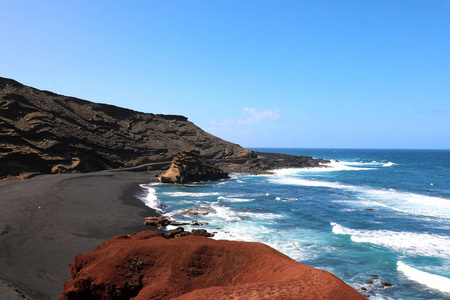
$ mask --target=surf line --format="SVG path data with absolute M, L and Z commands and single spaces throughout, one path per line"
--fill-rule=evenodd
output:
M 430 288 L 438 290 L 446 293 L 450 293 L 450 278 L 449 278 L 434 274 L 432 274 L 416 269 L 409 266 L 398 260 L 397 265 L 397 270 L 403 273 L 407 278 L 411 280 L 427 286 Z

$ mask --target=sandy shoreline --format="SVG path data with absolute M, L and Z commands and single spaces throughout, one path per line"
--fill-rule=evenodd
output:
M 144 217 L 156 215 L 155 211 L 146 206 L 134 196 L 140 189 L 139 184 L 154 181 L 154 175 L 135 172 L 109 172 L 105 171 L 85 174 L 67 174 L 43 176 L 25 181 L 15 180 L 0 181 L 0 293 L 9 299 L 24 299 L 15 289 L 23 292 L 28 299 L 58 299 L 62 291 L 64 281 L 70 279 L 69 263 L 73 262 L 76 254 L 90 252 L 107 239 L 120 234 L 129 234 L 152 229 L 143 225 Z

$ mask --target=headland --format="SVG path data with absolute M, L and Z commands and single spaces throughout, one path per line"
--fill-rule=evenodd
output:
M 305 157 L 253 152 L 208 134 L 182 116 L 154 115 L 59 95 L 25 86 L 11 79 L 0 78 L 0 123 L 1 127 L 0 176 L 4 179 L 0 183 L 0 291 L 10 299 L 21 297 L 38 300 L 58 299 L 63 291 L 63 282 L 70 279 L 69 263 L 73 262 L 77 254 L 91 252 L 107 240 L 115 236 L 133 234 L 150 229 L 142 224 L 145 217 L 156 216 L 156 212 L 145 206 L 136 196 L 140 189 L 139 184 L 155 181 L 155 175 L 168 168 L 171 160 L 181 151 L 197 150 L 204 159 L 225 171 L 258 174 L 267 172 L 271 169 L 291 167 L 319 167 L 324 160 Z M 247 277 L 258 271 L 255 265 L 246 270 Z M 346 290 L 350 287 L 339 281 L 337 285 Z M 246 287 L 241 285 L 235 292 L 239 295 Z M 255 282 L 262 286 L 270 286 L 270 282 Z M 224 291 L 214 290 L 217 296 Z

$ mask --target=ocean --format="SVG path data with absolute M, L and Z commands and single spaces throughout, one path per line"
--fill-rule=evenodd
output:
M 196 221 L 207 224 L 200 227 L 216 233 L 215 239 L 261 242 L 274 248 L 294 259 L 310 266 L 331 272 L 370 299 L 450 299 L 450 150 L 378 150 L 344 149 L 258 149 L 251 150 L 309 156 L 333 160 L 325 168 L 275 170 L 273 175 L 257 175 L 231 174 L 231 179 L 221 181 L 186 184 L 144 184 L 138 197 L 160 213 L 179 221 Z M 389 282 L 392 286 L 383 286 L 383 282 Z

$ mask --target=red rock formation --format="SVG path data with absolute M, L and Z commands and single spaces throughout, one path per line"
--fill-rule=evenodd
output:
M 64 290 L 60 300 L 81 299 L 133 299 L 137 300 L 158 299 L 328 299 L 366 299 L 342 281 L 330 273 L 301 264 L 265 245 L 258 243 L 219 241 L 197 236 L 190 236 L 174 239 L 167 239 L 157 232 L 145 231 L 131 236 L 124 235 L 115 237 L 105 242 L 91 253 L 77 255 L 74 263 L 70 264 L 72 279 L 64 283 Z
M 164 183 L 182 183 L 224 179 L 229 178 L 228 174 L 208 163 L 199 157 L 200 152 L 194 150 L 182 152 L 174 158 L 169 169 L 164 173 L 159 175 L 159 180 Z

